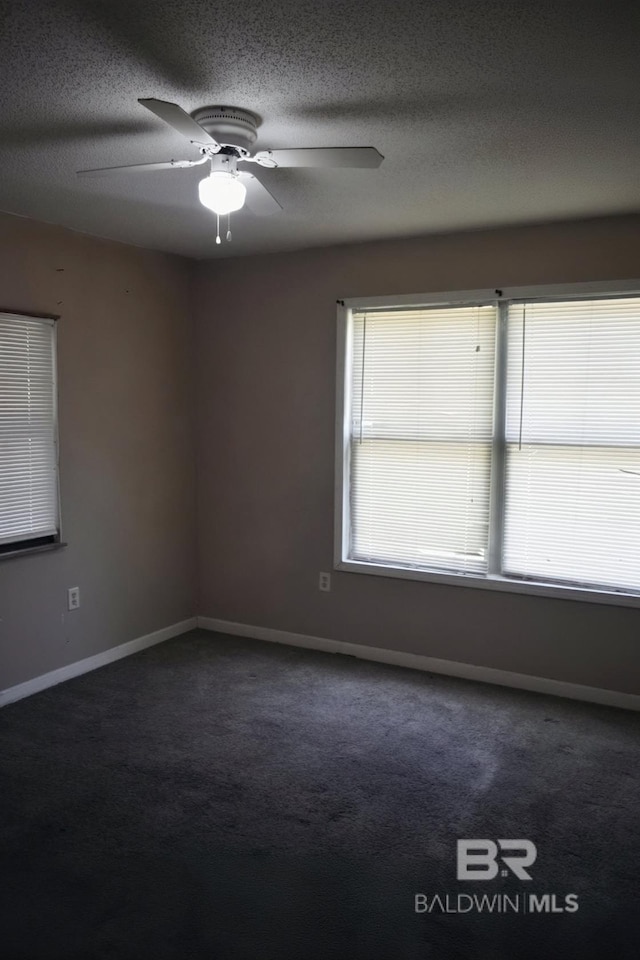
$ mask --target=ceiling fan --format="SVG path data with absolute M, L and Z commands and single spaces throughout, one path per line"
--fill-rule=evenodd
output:
M 257 215 L 269 215 L 282 207 L 257 177 L 244 169 L 238 170 L 239 163 L 254 163 L 266 168 L 295 167 L 334 168 L 340 167 L 363 168 L 377 168 L 384 158 L 374 147 L 308 148 L 262 150 L 251 155 L 250 151 L 257 138 L 258 117 L 249 111 L 232 107 L 217 106 L 203 108 L 190 115 L 176 104 L 152 98 L 137 101 L 200 149 L 201 157 L 196 160 L 174 160 L 77 171 L 80 176 L 100 176 L 130 172 L 140 172 L 193 167 L 210 162 L 210 174 L 199 182 L 199 198 L 202 204 L 216 214 L 218 226 L 216 240 L 220 244 L 219 217 L 241 209 L 245 202 Z M 227 240 L 232 240 L 228 221 Z

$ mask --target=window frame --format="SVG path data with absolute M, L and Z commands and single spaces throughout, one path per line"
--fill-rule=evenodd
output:
M 58 359 L 57 340 L 59 315 L 47 314 L 0 308 L 0 315 L 17 319 L 37 321 L 48 325 L 52 328 L 51 351 L 52 373 L 52 419 L 53 423 L 52 436 L 54 451 L 53 478 L 55 486 L 56 526 L 56 534 L 37 535 L 5 542 L 0 547 L 0 561 L 13 558 L 60 549 L 67 544 L 63 542 L 62 533 L 59 458 L 58 391 Z
M 508 307 L 511 302 L 523 302 L 640 296 L 640 280 L 625 280 L 456 291 L 409 295 L 344 298 L 337 301 L 337 357 L 336 380 L 334 541 L 333 569 L 339 571 L 481 589 L 640 608 L 640 594 L 598 587 L 503 576 L 498 570 L 499 552 L 497 544 L 501 543 L 504 523 L 506 378 L 506 328 Z M 348 557 L 350 522 L 351 372 L 349 360 L 352 346 L 351 314 L 356 310 L 468 305 L 494 303 L 497 309 L 494 402 L 494 428 L 490 490 L 490 521 L 488 551 L 488 569 L 486 574 L 441 571 L 354 560 Z

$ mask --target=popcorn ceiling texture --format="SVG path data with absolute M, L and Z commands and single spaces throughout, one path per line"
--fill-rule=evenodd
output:
M 11 0 L 0 5 L 0 209 L 136 244 L 202 258 L 421 234 L 504 224 L 632 212 L 640 209 L 640 60 L 636 55 L 640 6 L 598 2 L 474 3 L 470 0 L 326 1 L 206 0 Z M 244 210 L 234 218 L 234 244 L 215 249 L 215 219 L 198 204 L 196 186 L 203 170 L 176 170 L 91 181 L 76 180 L 76 169 L 197 156 L 196 150 L 138 105 L 137 97 L 155 97 L 179 102 L 188 112 L 215 103 L 249 108 L 263 117 L 257 147 L 375 145 L 387 159 L 379 170 L 259 170 L 285 212 L 263 220 Z

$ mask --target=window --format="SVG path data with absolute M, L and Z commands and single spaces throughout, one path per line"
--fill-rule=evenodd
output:
M 54 320 L 0 313 L 0 555 L 31 547 L 47 545 L 59 541 L 59 515 L 57 469 L 55 370 L 55 325 Z
M 350 301 L 340 310 L 342 333 L 339 386 L 338 487 L 336 567 L 365 572 L 467 583 L 528 592 L 558 593 L 601 600 L 606 593 L 621 602 L 640 595 L 640 295 L 631 292 L 582 289 L 477 292 L 414 302 Z

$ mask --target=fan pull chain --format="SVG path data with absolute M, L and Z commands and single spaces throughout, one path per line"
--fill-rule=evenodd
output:
M 220 231 L 219 214 L 216 214 L 217 227 L 216 244 L 221 244 Z
M 229 243 L 232 239 L 232 236 L 230 226 L 230 212 L 227 216 L 227 230 L 226 239 Z

